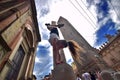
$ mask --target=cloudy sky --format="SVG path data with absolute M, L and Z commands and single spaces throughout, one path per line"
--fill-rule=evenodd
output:
M 39 26 L 41 36 L 42 40 L 39 44 L 37 50 L 35 62 L 34 73 L 38 79 L 39 80 L 41 80 L 41 78 L 50 73 L 53 68 L 52 49 L 52 48 L 48 41 L 49 37 L 49 32 L 44 24 L 47 23 L 51 23 L 51 21 L 58 21 L 59 17 L 61 16 L 68 20 L 88 42 L 90 45 L 97 48 L 102 44 L 108 40 L 105 38 L 105 34 L 108 34 L 115 35 L 116 32 L 119 28 L 120 30 L 120 17 L 118 20 L 118 13 L 120 13 L 116 8 L 117 7 L 119 8 L 120 6 L 116 3 L 114 3 L 110 0 L 35 0 L 36 3 L 37 15 Z M 67 62 L 70 63 L 72 62 L 71 56 L 67 56 Z M 111 4 L 112 2 L 112 6 Z M 61 37 L 62 39 L 62 36 Z

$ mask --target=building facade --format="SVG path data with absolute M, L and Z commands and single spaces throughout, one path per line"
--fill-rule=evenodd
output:
M 65 18 L 61 17 L 60 17 L 58 21 L 58 24 L 64 24 L 64 27 L 60 28 L 60 30 L 64 38 L 64 39 L 69 40 L 73 40 L 77 42 L 81 48 L 81 50 L 79 54 L 80 54 L 81 59 L 81 63 L 77 63 L 80 61 L 77 61 L 73 58 L 77 67 L 79 75 L 80 74 L 81 74 L 85 71 L 94 71 L 103 70 L 109 67 L 107 65 L 106 66 L 103 60 L 99 54 L 98 55 L 99 51 L 98 50 L 90 46 L 89 44 L 80 34 Z M 99 59 L 98 57 L 99 55 Z
M 3 80 L 35 80 L 35 75 L 33 75 L 33 69 L 35 60 L 36 50 L 38 43 L 39 42 L 41 41 L 41 37 L 40 37 L 38 25 L 36 15 L 36 10 L 34 0 L 0 0 L 0 79 Z
M 101 46 L 99 54 L 103 56 L 102 57 L 107 64 L 113 69 L 116 71 L 120 71 L 120 32 L 119 30 L 117 34 L 112 36 L 110 35 L 106 35 L 107 39 L 108 37 L 108 42 L 105 43 Z

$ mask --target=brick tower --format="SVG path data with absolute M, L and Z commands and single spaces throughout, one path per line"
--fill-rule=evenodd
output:
M 99 64 L 101 59 L 102 62 L 102 60 L 100 56 L 98 61 L 97 57 L 96 59 L 96 55 L 98 55 L 98 50 L 97 50 L 91 46 L 89 44 L 80 34 L 77 30 L 76 32 L 76 30 L 65 18 L 61 17 L 60 17 L 58 21 L 58 24 L 62 23 L 63 25 L 64 23 L 64 27 L 60 29 L 61 32 L 64 38 L 64 39 L 68 40 L 72 40 L 76 41 L 83 50 L 83 51 L 80 52 L 81 62 L 83 63 L 78 63 L 78 61 L 75 61 L 75 58 L 74 60 L 78 69 L 78 71 L 81 75 L 83 72 L 84 71 L 91 71 L 95 70 L 93 71 L 98 70 L 102 70 L 106 68 L 104 65 L 105 64 Z

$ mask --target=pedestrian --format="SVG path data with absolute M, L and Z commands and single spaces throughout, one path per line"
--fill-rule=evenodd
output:
M 102 80 L 101 73 L 99 71 L 97 72 L 96 73 L 98 79 L 96 80 Z
M 89 72 L 90 76 L 91 76 L 91 80 L 96 80 L 96 76 L 94 72 Z
M 81 80 L 81 79 L 78 73 L 76 79 L 77 80 Z
M 87 72 L 86 72 L 82 74 L 82 78 L 85 80 L 91 80 L 91 77 L 89 73 Z

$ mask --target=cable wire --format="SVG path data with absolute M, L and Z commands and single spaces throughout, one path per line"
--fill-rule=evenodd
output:
M 93 26 L 95 25 L 91 24 L 91 23 L 81 12 L 73 3 L 71 0 L 68 1 L 78 10 L 78 12 L 90 23 L 94 29 L 96 28 L 94 27 Z
M 115 8 L 112 4 L 110 0 L 108 0 L 111 6 L 115 12 L 118 18 L 120 19 L 120 17 L 115 9 Z
M 88 14 L 79 3 L 77 0 L 75 0 L 76 2 L 83 11 L 88 17 L 92 23 L 96 26 L 96 24 L 94 22 Z
M 92 23 L 96 26 L 94 22 L 88 14 L 79 3 L 77 0 L 75 0 L 76 2 L 83 11 L 88 17 Z
M 96 19 L 92 12 L 89 10 L 83 1 L 83 0 L 80 1 L 85 5 L 85 6 L 90 13 L 94 18 L 95 19 Z

